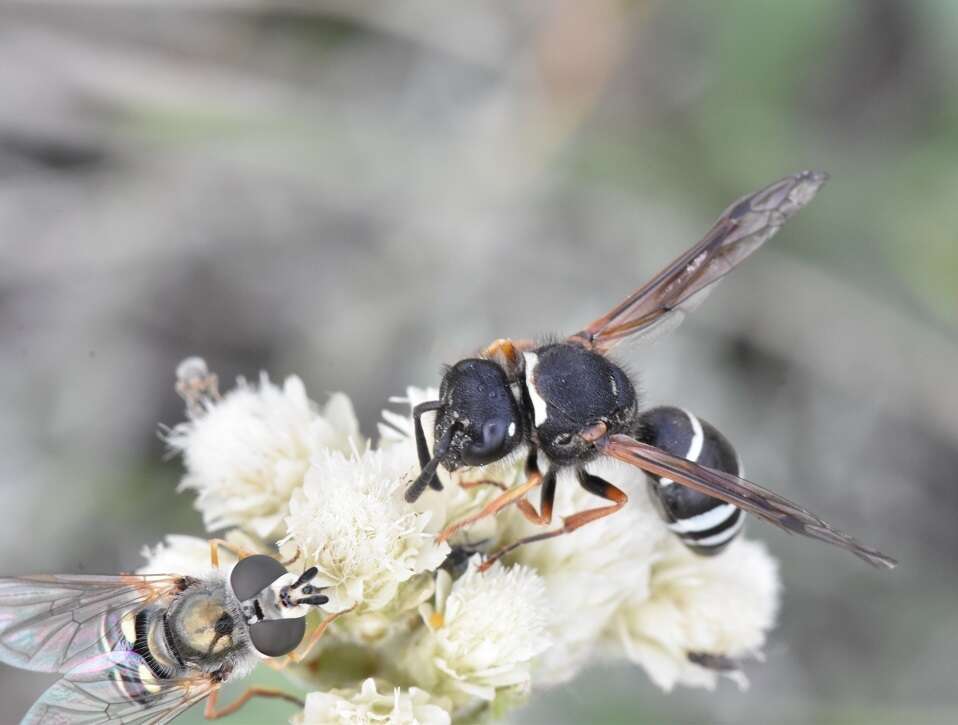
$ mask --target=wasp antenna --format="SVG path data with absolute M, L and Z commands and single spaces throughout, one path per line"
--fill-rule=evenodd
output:
M 420 497 L 427 487 L 437 488 L 436 473 L 441 460 L 447 452 L 457 425 L 453 424 L 448 429 L 436 445 L 433 455 L 422 469 L 418 477 L 407 489 L 404 496 L 407 503 L 413 503 Z
M 437 449 L 437 454 L 431 458 L 427 464 L 421 471 L 417 478 L 407 489 L 404 495 L 405 500 L 409 503 L 414 503 L 431 484 L 436 474 L 436 471 L 440 461 L 439 451 Z

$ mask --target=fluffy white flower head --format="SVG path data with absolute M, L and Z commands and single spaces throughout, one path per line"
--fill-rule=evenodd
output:
M 422 668 L 420 672 L 432 672 L 437 680 L 427 685 L 449 693 L 476 697 L 488 701 L 495 698 L 497 689 L 509 687 L 527 691 L 530 686 L 531 661 L 549 647 L 552 641 L 548 631 L 549 612 L 545 586 L 541 578 L 531 569 L 519 566 L 507 568 L 497 564 L 483 574 L 473 567 L 454 583 L 445 571 L 438 572 L 435 605 L 423 605 L 421 612 L 428 629 L 415 647 L 415 657 L 431 662 L 433 668 Z
M 331 598 L 326 608 L 331 611 L 342 611 L 360 603 L 365 611 L 381 610 L 396 596 L 399 585 L 418 573 L 437 568 L 449 553 L 449 545 L 435 543 L 435 532 L 440 521 L 431 526 L 432 515 L 428 512 L 415 511 L 403 500 L 403 491 L 407 482 L 407 465 L 387 451 L 354 451 L 348 455 L 329 450 L 318 453 L 306 475 L 303 487 L 294 493 L 287 522 L 290 539 L 300 547 L 308 559 L 319 568 L 318 585 L 329 587 L 323 593 Z
M 774 621 L 778 605 L 779 583 L 776 564 L 761 543 L 738 539 L 723 553 L 713 558 L 697 556 L 673 539 L 669 539 L 653 569 L 648 596 L 637 596 L 623 605 L 614 624 L 614 632 L 627 657 L 644 668 L 654 683 L 668 692 L 676 684 L 713 688 L 717 678 L 716 673 L 692 663 L 687 655 L 695 653 L 737 658 L 757 653 Z
M 437 470 L 438 478 L 444 487 L 442 491 L 427 490 L 414 505 L 417 510 L 429 510 L 436 520 L 452 522 L 478 509 L 500 493 L 500 489 L 491 485 L 471 486 L 470 482 L 493 481 L 510 487 L 524 479 L 523 462 L 519 456 L 510 456 L 505 460 L 481 467 L 466 467 L 451 473 L 441 466 Z M 410 484 L 420 471 L 416 446 L 412 409 L 421 402 L 438 399 L 438 389 L 408 387 L 405 396 L 391 398 L 389 402 L 409 407 L 401 413 L 387 409 L 382 411 L 383 420 L 379 425 L 379 448 L 404 461 L 408 469 Z M 456 535 L 453 543 L 473 545 L 479 542 L 491 542 L 496 539 L 500 518 L 488 517 Z M 434 427 L 435 413 L 426 413 L 422 419 L 425 437 L 430 450 L 434 447 Z
M 311 457 L 318 451 L 330 448 L 342 450 L 359 441 L 358 426 L 350 401 L 342 394 L 334 394 L 321 412 L 308 398 L 302 381 L 296 376 L 287 378 L 282 388 L 275 385 L 263 374 L 258 385 L 251 385 L 242 380 L 222 398 L 205 400 L 201 410 L 188 421 L 175 427 L 167 438 L 170 447 L 183 455 L 187 471 L 180 488 L 198 491 L 196 506 L 202 513 L 206 527 L 212 531 L 234 526 L 242 527 L 263 538 L 277 535 L 292 491 L 301 485 Z
M 304 714 L 296 722 L 306 725 L 450 725 L 450 716 L 443 707 L 430 703 L 429 694 L 414 687 L 404 693 L 397 687 L 391 694 L 379 693 L 375 681 L 371 677 L 363 682 L 358 692 L 313 692 L 307 696 Z
M 632 467 L 609 460 L 601 460 L 589 464 L 589 471 L 636 493 L 621 511 L 583 527 L 571 534 L 548 539 L 519 548 L 510 560 L 531 567 L 543 577 L 552 609 L 549 626 L 556 644 L 537 661 L 535 681 L 537 685 L 552 686 L 572 679 L 596 652 L 596 641 L 621 604 L 631 597 L 642 596 L 647 592 L 651 566 L 656 548 L 670 535 L 644 494 L 644 474 Z M 570 471 L 561 473 L 557 484 L 553 529 L 561 526 L 562 517 L 600 505 L 600 500 L 583 489 Z M 545 529 L 528 521 L 513 507 L 503 515 L 504 542 L 540 533 Z
M 152 547 L 143 547 L 142 554 L 148 562 L 138 571 L 142 573 L 159 574 L 179 574 L 193 576 L 205 576 L 212 568 L 209 541 L 193 536 L 172 534 L 165 537 L 164 541 Z M 220 550 L 220 565 L 229 569 L 237 560 L 229 551 Z

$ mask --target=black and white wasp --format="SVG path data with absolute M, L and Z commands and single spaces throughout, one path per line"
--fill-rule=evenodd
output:
M 218 709 L 217 693 L 222 683 L 248 675 L 257 662 L 287 656 L 273 662 L 279 666 L 301 659 L 337 615 L 328 615 L 310 636 L 304 650 L 293 653 L 304 639 L 308 611 L 328 601 L 311 583 L 318 571 L 313 567 L 295 575 L 274 558 L 259 554 L 242 557 L 227 577 L 215 570 L 205 577 L 174 575 L 61 575 L 0 578 L 0 662 L 33 671 L 64 673 L 23 716 L 23 725 L 144 725 L 168 722 L 199 701 L 208 698 L 205 714 L 210 720 L 233 713 L 253 697 L 282 698 L 303 706 L 298 698 L 278 690 L 252 687 L 233 703 Z
M 667 477 L 648 474 L 648 489 L 652 502 L 670 530 L 676 534 L 683 543 L 696 553 L 708 556 L 717 554 L 726 549 L 743 528 L 746 518 L 741 508 L 676 483 Z M 731 444 L 714 426 L 683 409 L 669 406 L 662 406 L 643 412 L 638 421 L 637 438 L 657 448 L 689 461 L 737 476 L 744 476 L 744 471 L 740 458 Z
M 822 173 L 806 171 L 782 179 L 733 203 L 719 218 L 704 238 L 611 310 L 579 332 L 559 342 L 499 339 L 474 358 L 464 359 L 447 369 L 441 382 L 438 400 L 422 403 L 414 409 L 416 441 L 422 471 L 406 492 L 407 501 L 413 502 L 429 487 L 439 490 L 438 465 L 452 471 L 464 466 L 483 466 L 504 458 L 528 445 L 525 481 L 500 494 L 475 514 L 448 526 L 438 537 L 443 541 L 463 527 L 515 503 L 530 521 L 543 525 L 551 523 L 557 472 L 572 469 L 582 487 L 611 503 L 566 516 L 561 527 L 522 539 L 488 557 L 483 567 L 520 545 L 568 533 L 619 510 L 629 499 L 618 487 L 586 470 L 586 464 L 599 456 L 610 456 L 643 469 L 651 479 L 651 491 L 671 529 L 689 546 L 700 553 L 715 553 L 732 539 L 742 525 L 742 511 L 755 515 L 783 529 L 845 548 L 873 565 L 892 568 L 897 562 L 831 527 L 824 520 L 773 492 L 742 478 L 740 464 L 730 444 L 711 426 L 691 416 L 677 415 L 674 408 L 641 412 L 635 385 L 625 371 L 606 356 L 615 345 L 626 338 L 644 337 L 673 329 L 704 297 L 713 285 L 774 235 L 790 216 L 809 203 L 828 177 Z M 435 411 L 434 450 L 430 453 L 421 418 Z M 524 497 L 541 486 L 541 502 L 538 512 Z M 541 451 L 549 465 L 544 472 L 539 470 L 538 455 Z

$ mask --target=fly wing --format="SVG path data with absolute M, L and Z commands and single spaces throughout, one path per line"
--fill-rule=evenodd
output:
M 115 640 L 114 633 L 120 628 L 123 618 L 176 591 L 181 577 L 121 575 L 117 576 L 56 575 L 0 578 L 0 662 L 30 670 L 48 672 L 66 672 L 85 659 L 110 648 L 109 642 Z
M 713 284 L 723 277 L 771 238 L 792 215 L 809 203 L 828 177 L 822 172 L 805 171 L 787 177 L 740 199 L 727 208 L 703 239 L 679 257 L 647 283 L 607 313 L 570 338 L 570 340 L 604 353 L 626 338 L 658 334 L 675 328 L 690 311 L 701 303 Z
M 898 564 L 894 559 L 866 546 L 844 533 L 835 529 L 821 518 L 783 497 L 759 485 L 725 472 L 704 466 L 672 455 L 662 450 L 624 435 L 612 435 L 604 445 L 604 453 L 657 476 L 668 478 L 676 483 L 727 502 L 759 517 L 791 533 L 796 533 L 846 549 L 876 567 L 892 568 Z
M 210 694 L 220 684 L 204 673 L 161 680 L 155 679 L 143 658 L 131 651 L 116 651 L 95 656 L 75 667 L 45 691 L 24 717 L 21 725 L 153 725 L 168 722 Z

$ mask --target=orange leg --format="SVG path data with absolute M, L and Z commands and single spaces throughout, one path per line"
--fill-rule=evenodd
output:
M 526 519 L 535 524 L 547 524 L 548 522 L 541 519 L 540 515 L 528 501 L 524 498 L 516 502 L 517 506 Z M 482 480 L 470 482 L 461 482 L 460 486 L 467 490 L 484 485 L 489 485 L 494 486 L 503 491 L 507 491 L 508 487 L 501 482 L 489 480 Z
M 357 604 L 349 609 L 329 615 L 325 617 L 307 639 L 305 645 L 298 650 L 291 653 L 281 659 L 271 660 L 267 660 L 268 665 L 275 669 L 280 670 L 285 668 L 292 664 L 296 664 L 302 661 L 309 653 L 322 637 L 328 627 L 339 617 L 353 610 Z
M 542 484 L 543 478 L 537 467 L 537 452 L 533 449 L 528 456 L 526 466 L 527 480 L 523 483 L 506 490 L 479 511 L 467 517 L 449 525 L 438 534 L 437 542 L 441 543 L 445 541 L 458 531 L 486 517 L 494 515 L 510 504 L 523 499 L 527 493 Z M 531 505 L 522 509 L 527 518 L 530 514 Z
M 251 699 L 255 697 L 282 699 L 297 705 L 302 708 L 306 705 L 302 700 L 295 696 L 277 689 L 258 687 L 250 687 L 236 701 L 217 710 L 219 688 L 213 690 L 207 700 L 204 712 L 205 719 L 218 719 L 232 714 L 237 711 Z
M 478 487 L 487 485 L 496 487 L 503 491 L 508 490 L 508 487 L 502 482 L 484 479 L 476 481 L 460 482 L 460 487 L 466 490 L 470 490 Z
M 211 565 L 215 568 L 219 568 L 219 549 L 222 548 L 227 550 L 239 559 L 247 558 L 257 553 L 233 544 L 223 539 L 216 538 L 208 540 L 210 547 L 210 551 Z M 286 568 L 293 563 L 301 556 L 302 552 L 300 548 L 297 548 L 296 553 L 290 558 L 286 560 L 278 559 Z
M 570 533 L 587 524 L 617 512 L 628 502 L 628 496 L 614 485 L 597 476 L 588 473 L 580 469 L 577 474 L 580 483 L 586 490 L 607 500 L 612 501 L 612 505 L 593 508 L 565 517 L 561 528 L 551 531 L 523 538 L 495 552 L 488 557 L 479 568 L 479 571 L 486 571 L 500 558 L 523 545 L 552 538 Z M 548 510 L 551 516 L 551 502 Z
M 544 476 L 540 496 L 540 509 L 538 513 L 527 500 L 518 501 L 517 505 L 527 520 L 536 525 L 544 526 L 550 524 L 552 520 L 558 469 L 551 468 Z
M 299 559 L 302 554 L 302 549 L 298 546 L 293 556 L 288 559 L 284 560 L 280 560 L 280 562 L 283 566 L 287 567 L 295 562 Z
M 210 548 L 210 553 L 211 563 L 214 568 L 219 568 L 219 547 L 225 549 L 236 556 L 239 560 L 250 556 L 255 553 L 237 546 L 223 539 L 216 538 L 208 540 Z
M 506 338 L 499 338 L 482 351 L 480 357 L 499 363 L 508 372 L 514 372 L 518 370 L 519 364 L 519 356 L 521 352 L 535 348 L 535 342 L 531 340 L 513 340 Z

